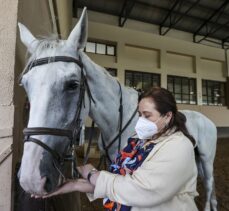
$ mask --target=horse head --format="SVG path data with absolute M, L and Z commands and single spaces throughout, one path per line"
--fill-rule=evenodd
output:
M 87 12 L 85 8 L 77 24 L 70 34 L 67 40 L 53 39 L 44 39 L 40 40 L 34 37 L 30 31 L 23 25 L 19 23 L 20 36 L 22 43 L 26 46 L 27 50 L 31 55 L 21 77 L 21 84 L 24 88 L 27 94 L 30 104 L 29 121 L 25 133 L 26 139 L 24 144 L 24 148 L 19 178 L 20 184 L 26 192 L 41 195 L 53 191 L 62 183 L 63 175 L 66 170 L 66 165 L 62 165 L 69 154 L 73 143 L 89 111 L 89 96 L 87 90 L 86 78 L 80 58 L 80 52 L 84 49 L 87 39 Z

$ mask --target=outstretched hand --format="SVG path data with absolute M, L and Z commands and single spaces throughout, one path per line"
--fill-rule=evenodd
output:
M 94 186 L 90 184 L 87 180 L 83 179 L 78 179 L 76 180 L 70 180 L 66 182 L 60 187 L 55 191 L 51 193 L 41 196 L 35 195 L 31 195 L 31 197 L 38 198 L 48 198 L 56 195 L 60 195 L 63 194 L 77 191 L 82 192 L 93 192 L 94 190 Z
M 96 180 L 98 176 L 98 174 L 93 177 L 92 176 L 91 182 L 93 183 L 90 183 L 87 179 L 87 177 L 90 171 L 95 167 L 90 164 L 88 164 L 86 165 L 77 167 L 78 170 L 81 175 L 84 179 L 70 180 L 68 180 L 56 190 L 54 192 L 41 196 L 32 194 L 31 197 L 38 198 L 48 198 L 57 195 L 78 191 L 80 192 L 93 193 L 94 191 Z

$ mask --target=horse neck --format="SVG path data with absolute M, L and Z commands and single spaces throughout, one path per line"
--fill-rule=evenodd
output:
M 89 111 L 89 116 L 93 119 L 100 129 L 102 133 L 104 138 L 107 142 L 117 135 L 119 128 L 119 117 L 120 97 L 121 93 L 120 92 L 120 88 L 116 79 L 109 75 L 109 73 L 102 67 L 94 63 L 86 54 L 82 52 L 81 57 L 86 73 L 87 80 L 89 85 L 92 96 L 96 103 L 91 102 L 91 107 Z M 123 121 L 124 123 L 128 121 L 126 118 L 129 118 L 134 111 L 136 107 L 137 103 L 137 93 L 133 90 L 129 90 L 121 85 L 123 98 L 123 113 L 126 115 L 123 115 Z

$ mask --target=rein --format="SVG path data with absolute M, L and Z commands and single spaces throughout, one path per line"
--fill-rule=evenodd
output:
M 104 163 L 106 166 L 106 158 L 111 164 L 112 161 L 109 155 L 109 150 L 111 147 L 116 141 L 119 137 L 119 150 L 120 152 L 121 143 L 120 145 L 121 140 L 121 136 L 122 134 L 125 130 L 128 127 L 135 116 L 138 110 L 138 108 L 136 108 L 134 112 L 123 128 L 122 127 L 120 131 L 119 129 L 119 132 L 106 147 L 105 143 L 102 133 L 101 136 L 103 149 L 105 153 L 104 154 L 100 156 L 100 160 L 98 165 L 97 168 L 100 169 L 101 167 L 102 162 L 104 159 Z M 84 166 L 87 162 L 89 157 L 90 149 L 92 142 L 93 133 L 94 127 L 94 121 L 92 121 L 92 125 L 91 126 L 92 130 L 91 131 L 89 140 L 88 145 L 86 150 L 86 154 L 84 160 Z
M 109 155 L 109 150 L 114 143 L 115 143 L 118 138 L 119 140 L 119 146 L 118 150 L 120 151 L 121 143 L 121 136 L 122 134 L 129 125 L 135 116 L 138 110 L 138 108 L 136 108 L 134 112 L 128 121 L 123 128 L 120 128 L 119 133 L 111 140 L 107 146 L 105 145 L 105 141 L 103 135 L 101 135 L 102 142 L 103 148 L 103 149 L 105 152 L 105 156 L 102 156 L 101 159 L 104 159 L 105 157 L 106 155 L 106 157 L 111 164 L 112 161 Z M 103 160 L 101 160 L 98 166 L 99 169 L 102 161 Z
M 122 89 L 120 84 L 119 81 L 117 81 L 120 89 L 120 97 L 119 116 L 119 133 L 111 140 L 107 146 L 106 146 L 104 138 L 102 134 L 101 135 L 102 144 L 104 152 L 104 154 L 100 156 L 100 160 L 98 165 L 97 168 L 100 169 L 103 159 L 106 166 L 106 157 L 111 164 L 112 161 L 109 155 L 109 150 L 114 143 L 115 143 L 118 138 L 119 140 L 118 147 L 118 151 L 120 151 L 121 147 L 121 136 L 123 132 L 124 132 L 131 122 L 135 116 L 138 110 L 138 106 L 133 113 L 130 118 L 127 122 L 124 127 L 122 127 L 123 121 L 123 104 Z M 87 163 L 90 151 L 90 147 L 92 142 L 92 137 L 93 131 L 91 131 L 91 134 L 89 140 L 88 146 L 86 151 L 86 155 L 84 160 L 84 164 L 86 164 Z M 92 126 L 91 126 L 94 130 L 94 121 L 92 121 Z

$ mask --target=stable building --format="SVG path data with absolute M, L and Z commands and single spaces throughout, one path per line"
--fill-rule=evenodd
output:
M 15 205 L 14 201 L 15 193 L 16 164 L 21 160 L 23 149 L 23 137 L 22 130 L 26 126 L 28 117 L 28 102 L 23 88 L 19 87 L 18 79 L 24 67 L 26 51 L 19 38 L 17 23 L 21 22 L 28 27 L 35 36 L 50 36 L 57 33 L 61 39 L 66 39 L 79 17 L 85 5 L 88 9 L 88 41 L 85 51 L 94 62 L 104 67 L 124 85 L 142 91 L 152 86 L 160 86 L 168 89 L 173 93 L 180 109 L 194 110 L 202 113 L 212 120 L 218 128 L 218 137 L 229 137 L 229 67 L 228 63 L 229 55 L 228 49 L 229 45 L 229 30 L 228 21 L 229 15 L 227 11 L 229 4 L 228 0 L 212 1 L 208 0 L 200 1 L 180 1 L 158 0 L 154 1 L 144 0 L 97 0 L 93 1 L 73 0 L 38 0 L 15 0 L 13 1 L 2 1 L 0 8 L 1 17 L 0 22 L 0 77 L 0 198 L 0 210 L 5 211 L 14 210 Z M 91 121 L 88 117 L 86 124 L 86 140 L 88 128 L 90 128 Z

